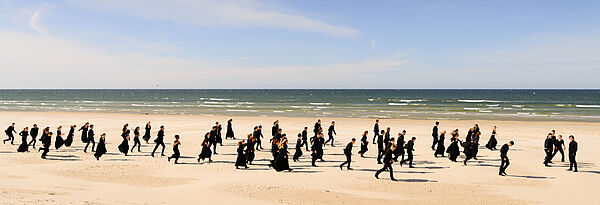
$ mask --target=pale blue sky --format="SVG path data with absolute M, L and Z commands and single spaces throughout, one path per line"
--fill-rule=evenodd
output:
M 600 1 L 293 1 L 289 0 L 271 1 L 238 0 L 230 1 L 178 0 L 172 1 L 150 0 L 82 0 L 30 1 L 0 0 L 0 71 L 15 77 L 0 80 L 0 88 L 154 88 L 157 84 L 162 88 L 600 88 L 600 28 Z

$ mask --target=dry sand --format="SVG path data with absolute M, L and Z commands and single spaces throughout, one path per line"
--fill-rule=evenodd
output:
M 507 171 L 510 176 L 498 177 L 499 152 L 480 148 L 478 160 L 474 160 L 467 166 L 451 162 L 446 158 L 434 158 L 430 149 L 433 121 L 411 120 L 381 120 L 381 128 L 391 127 L 394 136 L 403 129 L 407 129 L 409 137 L 416 136 L 415 168 L 411 169 L 394 164 L 395 177 L 401 181 L 391 182 L 388 173 L 382 173 L 379 180 L 374 178 L 374 172 L 382 167 L 376 163 L 376 146 L 371 144 L 365 158 L 360 158 L 356 153 L 359 149 L 358 143 L 354 146 L 353 171 L 340 171 L 338 166 L 344 159 L 342 148 L 353 137 L 359 139 L 364 130 L 369 130 L 371 141 L 374 119 L 322 119 L 325 129 L 331 120 L 336 120 L 336 147 L 325 147 L 325 162 L 318 163 L 319 167 L 311 167 L 306 152 L 300 162 L 290 162 L 294 172 L 276 172 L 267 167 L 270 156 L 269 150 L 258 152 L 255 163 L 247 170 L 235 170 L 235 140 L 224 140 L 224 146 L 216 148 L 220 154 L 213 157 L 214 163 L 196 163 L 196 157 L 200 150 L 201 137 L 217 121 L 224 123 L 230 118 L 234 119 L 234 130 L 238 138 L 250 132 L 255 125 L 263 124 L 265 137 L 269 137 L 272 121 L 279 119 L 281 128 L 289 135 L 292 155 L 296 135 L 304 126 L 313 127 L 315 118 L 147 115 L 95 113 L 0 112 L 0 125 L 4 128 L 14 121 L 18 130 L 36 123 L 42 127 L 50 126 L 53 133 L 59 124 L 66 133 L 70 124 L 80 125 L 87 121 L 95 125 L 97 135 L 106 132 L 108 153 L 97 162 L 91 153 L 83 153 L 78 132 L 71 148 L 51 149 L 47 160 L 40 159 L 40 153 L 30 148 L 30 153 L 16 153 L 21 140 L 17 135 L 14 145 L 0 145 L 0 204 L 208 204 L 373 204 L 396 203 L 435 204 L 597 204 L 600 199 L 600 158 L 596 157 L 600 154 L 600 123 L 489 121 L 441 121 L 440 130 L 450 131 L 459 127 L 463 139 L 468 127 L 478 122 L 482 131 L 482 145 L 487 141 L 493 125 L 498 126 L 498 148 L 507 141 L 514 140 L 516 144 L 509 153 L 511 164 Z M 121 140 L 120 133 L 123 124 L 130 123 L 130 128 L 141 127 L 149 120 L 153 122 L 153 139 L 160 125 L 166 126 L 165 142 L 172 142 L 174 134 L 182 135 L 180 165 L 168 163 L 166 157 L 149 157 L 153 144 L 144 144 L 141 152 L 126 156 L 119 153 L 117 147 Z M 564 136 L 575 135 L 580 147 L 578 155 L 580 173 L 567 172 L 568 163 L 561 163 L 558 155 L 552 168 L 542 166 L 543 154 L 542 147 L 545 136 L 552 128 Z M 165 154 L 170 155 L 172 151 L 168 144 Z M 269 148 L 268 139 L 262 146 Z

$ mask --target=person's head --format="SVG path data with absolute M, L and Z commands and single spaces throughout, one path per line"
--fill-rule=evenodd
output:
M 205 135 L 205 139 L 209 137 L 210 135 L 210 133 L 208 131 Z
M 509 141 L 508 145 L 511 146 L 515 145 L 514 144 L 514 141 Z
M 332 121 L 331 124 L 334 125 L 335 125 L 335 121 Z
M 376 123 L 379 123 L 379 119 L 376 119 Z
M 247 133 L 247 138 L 250 139 L 252 138 L 252 134 L 250 132 L 248 135 Z
M 262 129 L 262 125 L 257 126 L 260 128 L 258 129 Z
M 92 129 L 94 128 L 94 125 L 89 125 L 89 128 Z
M 26 127 L 22 130 L 25 131 L 29 130 L 28 129 L 28 127 Z
M 34 123 L 33 128 L 37 128 L 38 127 L 36 123 L 35 125 Z
M 213 126 L 212 129 L 212 130 L 216 130 L 217 128 L 217 126 Z
M 324 134 L 323 133 L 319 133 L 318 136 L 318 137 L 323 138 L 324 136 Z
M 387 131 L 389 132 L 391 129 L 390 127 L 387 127 L 386 130 Z
M 124 126 L 124 127 L 128 127 L 129 124 L 127 122 Z
M 86 126 L 90 126 L 88 125 L 91 123 L 87 122 L 85 124 Z
M 288 138 L 286 136 L 288 135 L 286 134 L 282 134 L 281 137 L 282 138 Z
M 552 135 L 553 135 L 557 132 L 555 130 L 551 130 Z
M 258 130 L 258 126 L 255 126 L 253 130 L 255 131 Z
M 164 131 L 164 129 L 165 129 L 163 125 L 162 126 L 161 124 L 160 129 Z
M 272 124 L 276 125 L 280 122 L 277 120 Z
M 475 124 L 474 127 L 477 128 L 478 128 L 478 124 Z
M 176 135 L 174 136 L 176 140 L 179 140 L 180 138 L 180 136 L 178 135 Z
M 317 122 L 320 123 L 321 123 L 321 120 L 319 118 Z
M 443 132 L 442 130 L 442 134 L 446 134 L 446 133 L 445 129 Z
M 385 130 L 381 130 L 380 132 L 382 135 L 385 134 Z
M 439 125 L 439 121 L 436 121 L 435 124 L 436 126 Z
M 299 138 L 303 137 L 302 136 L 301 132 L 300 134 L 299 132 L 297 136 L 299 137 L 297 138 Z
M 308 127 L 304 127 L 305 132 L 307 129 L 308 131 Z
M 395 142 L 395 138 L 393 136 L 390 140 L 391 143 L 394 143 Z
M 106 135 L 107 134 L 103 133 L 99 136 L 102 136 L 100 137 L 104 139 Z
M 356 141 L 356 138 L 352 138 L 351 141 L 353 145 Z
M 572 143 L 574 140 L 574 136 L 572 135 L 570 135 L 569 138 Z
M 411 139 L 413 142 L 416 141 L 416 137 L 412 137 L 412 139 Z
M 15 126 L 15 125 L 14 121 L 11 125 L 11 126 Z
M 552 138 L 552 133 L 548 133 L 547 138 Z
M 368 131 L 364 131 L 363 136 L 364 136 L 368 135 Z
M 406 130 L 403 130 L 402 133 L 404 136 L 406 134 Z
M 232 122 L 232 119 L 229 119 L 228 122 Z
M 496 130 L 497 126 L 493 126 L 493 130 Z
M 215 125 L 218 126 L 219 124 L 218 120 L 216 123 L 215 121 Z
M 58 128 L 58 130 L 62 129 L 62 126 L 58 126 L 57 130 Z
M 139 125 L 138 127 L 135 128 L 136 131 L 139 131 L 140 129 Z
M 279 133 L 283 132 L 282 131 L 281 127 L 280 130 L 279 128 L 277 132 Z
M 562 135 L 558 135 L 558 137 L 557 135 L 558 139 L 562 139 Z
M 150 125 L 152 123 L 149 121 L 148 120 L 147 125 Z
M 75 125 L 71 125 L 70 128 L 75 128 L 77 126 Z M 34 127 L 35 127 L 35 126 L 34 125 Z

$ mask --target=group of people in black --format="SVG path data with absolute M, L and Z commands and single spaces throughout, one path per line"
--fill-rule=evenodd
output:
M 390 171 L 390 179 L 394 180 L 392 163 L 399 162 L 400 166 L 406 163 L 413 169 L 413 157 L 415 136 L 405 142 L 406 129 L 399 133 L 397 139 L 390 137 L 390 126 L 383 130 L 379 130 L 379 120 L 375 121 L 374 129 L 373 144 L 378 144 L 377 163 L 384 165 L 374 176 L 378 179 L 381 172 Z M 434 152 L 434 157 L 443 157 L 446 152 L 450 160 L 456 162 L 462 146 L 465 157 L 462 164 L 466 165 L 469 160 L 477 158 L 481 133 L 477 124 L 470 128 L 463 142 L 459 137 L 459 132 L 457 128 L 451 133 L 450 144 L 446 149 L 445 144 L 446 131 L 439 132 L 439 122 L 436 122 L 432 130 L 432 143 L 431 148 Z M 323 128 L 319 119 L 315 124 L 313 131 L 314 135 L 308 140 L 308 127 L 304 127 L 303 131 L 298 134 L 293 161 L 297 162 L 303 154 L 304 149 L 311 154 L 311 166 L 316 167 L 317 160 L 323 161 L 324 147 L 330 142 L 334 148 L 335 122 L 332 122 L 328 129 L 328 140 L 324 139 Z M 286 135 L 279 126 L 279 121 L 275 121 L 272 128 L 271 151 L 273 158 L 268 165 L 277 171 L 292 171 L 289 164 L 288 139 Z M 262 124 L 254 127 L 253 132 L 247 135 L 247 139 L 238 141 L 237 156 L 235 164 L 236 168 L 249 168 L 255 157 L 255 152 L 262 150 Z M 52 136 L 56 136 L 54 143 L 56 149 L 72 146 L 76 125 L 71 125 L 67 135 L 64 139 L 61 131 L 62 126 L 58 127 L 55 135 L 48 126 L 42 130 L 40 140 L 42 144 L 38 151 L 44 150 L 40 158 L 46 159 L 52 143 Z M 107 152 L 106 145 L 106 133 L 101 134 L 97 146 L 95 140 L 94 125 L 87 122 L 77 130 L 81 132 L 81 141 L 86 145 L 82 151 L 86 152 L 90 144 L 95 157 L 98 161 L 101 156 Z M 201 152 L 198 156 L 198 161 L 207 159 L 212 163 L 212 155 L 217 153 L 216 147 L 224 142 L 221 137 L 222 126 L 217 121 L 210 131 L 206 133 L 202 142 Z M 29 146 L 35 147 L 39 130 L 35 123 L 31 129 L 27 127 L 17 134 L 14 122 L 4 131 L 8 138 L 2 141 L 14 143 L 14 133 L 22 137 L 22 142 L 18 148 L 17 152 L 29 152 Z M 566 147 L 561 135 L 556 136 L 554 130 L 547 135 L 544 145 L 546 156 L 544 160 L 544 166 L 550 166 L 555 155 L 560 152 L 562 162 L 564 162 L 564 151 Z M 124 124 L 121 136 L 123 140 L 118 146 L 118 150 L 126 156 L 137 147 L 137 151 L 141 153 L 140 126 L 134 129 L 133 147 L 129 148 L 130 135 L 129 124 Z M 509 147 L 515 145 L 512 140 L 500 147 L 500 154 L 501 162 L 498 175 L 506 176 L 506 169 L 510 163 L 508 156 Z M 578 147 L 577 143 L 571 134 L 569 145 L 568 155 L 570 163 L 569 171 L 577 172 L 576 152 Z M 346 157 L 346 161 L 339 165 L 341 170 L 345 165 L 349 171 L 351 167 L 353 147 L 357 138 L 353 138 L 343 149 L 343 153 Z M 165 127 L 161 126 L 154 141 L 155 146 L 151 154 L 153 158 L 158 148 L 162 146 L 161 156 L 164 156 L 165 142 L 164 144 Z M 180 157 L 179 147 L 181 144 L 179 135 L 175 135 L 173 145 L 173 153 L 167 160 L 173 159 L 176 165 Z M 368 131 L 364 131 L 360 141 L 360 149 L 358 153 L 362 158 L 369 149 Z M 485 147 L 490 150 L 497 150 L 496 126 L 494 126 L 490 138 Z M 227 121 L 226 139 L 236 139 L 233 131 L 232 118 Z M 152 127 L 149 121 L 145 126 L 145 131 L 141 139 L 148 143 Z M 27 140 L 31 135 L 31 141 Z

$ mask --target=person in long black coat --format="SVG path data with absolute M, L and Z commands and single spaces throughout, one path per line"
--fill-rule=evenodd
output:
M 246 150 L 245 152 L 246 145 L 243 140 L 237 143 L 238 146 L 237 151 L 237 159 L 235 165 L 236 169 L 239 169 L 239 167 L 243 167 L 245 169 L 249 168 L 248 167 L 246 163 L 247 161 Z
M 89 122 L 87 122 L 77 131 L 81 131 L 81 139 L 82 143 L 88 143 L 88 134 L 89 124 L 90 126 Z
M 34 145 L 32 146 L 35 150 L 35 145 L 37 140 L 36 139 L 38 135 L 39 129 L 37 125 L 38 124 L 34 124 L 32 128 L 30 130 L 30 135 L 32 138 L 28 145 Z
M 383 164 L 383 162 L 381 160 L 385 154 L 384 139 L 385 130 L 381 130 L 381 134 L 377 135 L 377 143 L 378 152 L 377 163 L 379 164 Z
M 494 126 L 493 129 L 492 133 L 489 140 L 488 141 L 486 145 L 486 149 L 487 148 L 490 150 L 496 150 L 497 143 L 496 134 L 496 128 L 498 127 Z
M 98 144 L 96 148 L 96 152 L 94 153 L 94 157 L 98 160 L 103 155 L 107 153 L 106 144 L 106 139 L 105 141 L 106 134 L 104 133 L 102 134 L 101 135 Z
M 438 135 L 438 131 L 439 121 L 437 121 L 436 120 L 435 125 L 432 130 L 432 137 L 433 139 L 431 149 L 435 151 L 436 145 L 437 144 L 439 140 Z
M 246 156 L 247 163 L 251 165 L 255 157 L 255 148 L 254 143 L 255 145 L 256 141 L 253 136 L 252 134 L 248 134 L 247 139 L 246 147 L 247 157 Z
M 71 124 L 70 129 L 67 136 L 64 141 L 64 145 L 67 147 L 70 147 L 72 145 L 74 138 L 74 134 L 76 126 L 77 125 L 72 125 Z
M 405 153 L 404 149 L 405 141 L 406 130 L 403 130 L 402 132 L 398 134 L 398 138 L 396 142 L 396 148 L 394 152 L 394 161 L 398 161 L 398 157 L 400 156 L 402 157 L 400 161 L 404 160 Z
M 361 138 L 361 148 L 359 152 L 358 152 L 362 158 L 363 156 L 364 158 L 364 154 L 368 151 L 368 143 L 369 145 L 368 136 L 368 131 L 364 131 L 364 132 Z
M 342 171 L 343 167 L 343 166 L 347 164 L 347 168 L 348 170 L 352 170 L 352 168 L 350 166 L 351 162 L 352 150 L 353 146 L 356 141 L 356 139 L 354 138 L 352 138 L 351 142 L 349 142 L 343 151 L 344 151 L 344 155 L 346 156 L 346 161 L 341 164 L 340 163 L 340 168 Z
M 459 145 L 460 140 L 457 138 L 453 138 L 451 139 L 452 141 L 451 143 L 448 147 L 447 151 L 446 151 L 449 155 L 449 159 L 453 162 L 457 162 L 457 158 L 460 154 L 460 150 Z
M 136 127 L 134 130 L 134 137 L 133 142 L 134 140 L 134 144 L 131 148 L 130 152 L 132 152 L 133 153 L 136 146 L 137 146 L 138 150 L 138 152 L 141 152 L 141 147 L 140 136 L 139 138 L 140 134 L 140 127 Z
M 170 161 L 170 160 L 174 158 L 175 159 L 174 163 L 177 164 L 178 164 L 178 159 L 180 158 L 180 154 L 179 147 L 181 144 L 180 140 L 179 142 L 180 137 L 179 135 L 175 135 L 175 140 L 173 144 L 173 154 L 169 157 L 168 158 L 169 163 Z
M 288 171 L 292 171 L 292 170 L 289 165 L 289 160 L 288 156 L 289 152 L 287 151 L 288 145 L 288 141 L 286 137 L 286 134 L 282 134 L 282 141 L 279 143 L 278 148 L 278 155 L 275 161 L 275 163 L 274 167 L 277 172 L 286 170 Z
M 57 129 L 56 133 L 55 144 L 54 144 L 56 149 L 58 150 L 58 149 L 64 145 L 64 139 L 62 137 L 62 130 L 61 132 L 62 126 L 59 126 Z
M 7 141 L 10 141 L 12 145 L 13 143 L 14 145 L 14 138 L 13 131 L 16 135 L 18 133 L 16 132 L 14 127 L 15 125 L 14 121 L 5 131 L 6 136 L 7 134 L 7 139 L 3 140 L 4 145 Z
M 149 120 L 145 127 L 145 133 L 143 137 L 142 138 L 146 143 L 147 144 L 151 137 L 151 124 Z
M 301 134 L 302 136 L 302 145 L 306 147 L 306 150 L 307 152 L 310 151 L 309 148 L 309 146 L 307 134 L 308 127 L 304 127 L 304 129 Z
M 474 152 L 475 146 L 477 146 L 474 141 L 470 141 L 462 143 L 462 145 L 464 148 L 463 152 L 465 155 L 465 160 L 464 158 L 463 163 L 466 167 L 468 161 L 473 158 L 474 158 L 475 153 Z
M 162 146 L 161 156 L 165 156 L 164 153 L 165 146 L 164 141 L 164 126 L 161 126 L 159 131 L 158 132 L 157 137 L 154 141 L 156 144 L 154 148 L 152 153 L 151 154 L 152 157 L 154 157 L 154 155 L 159 146 Z
M 198 156 L 198 164 L 202 159 L 203 161 L 208 158 L 210 163 L 211 162 L 212 162 L 211 156 L 212 158 L 212 152 L 210 148 L 210 141 L 209 136 L 210 138 L 210 133 L 206 133 L 204 137 L 204 139 L 202 143 L 202 148 L 200 153 Z
M 130 139 L 129 132 L 125 132 L 121 135 L 123 139 L 123 140 L 119 146 L 118 144 L 118 150 L 126 156 L 128 155 L 129 149 L 129 143 L 128 143 Z
M 313 143 L 312 148 L 312 155 L 311 153 L 312 159 L 312 164 L 310 164 L 314 167 L 316 167 L 316 165 L 315 163 L 317 159 L 321 159 L 321 161 L 325 161 L 322 159 L 323 153 L 323 146 L 324 140 L 322 140 L 323 138 L 323 134 L 321 133 L 319 133 Z
M 437 155 L 441 155 L 441 157 L 446 157 L 444 156 L 445 148 L 445 137 L 446 131 L 443 131 L 439 136 L 437 143 L 437 148 L 435 154 L 434 152 L 434 157 L 437 157 Z
M 552 154 L 554 147 L 553 148 L 554 143 L 552 139 L 552 133 L 549 133 L 545 141 L 544 142 L 544 150 L 546 154 L 546 156 L 544 160 L 544 165 L 548 167 L 550 166 L 547 164 L 551 162 Z
M 43 159 L 47 159 L 46 157 L 50 149 L 51 144 L 52 140 L 51 138 L 53 133 L 52 132 L 48 132 L 47 134 L 42 136 L 42 139 L 40 139 L 43 145 L 43 153 L 41 154 L 41 158 Z
M 19 134 L 22 138 L 22 142 L 18 148 L 17 151 L 20 152 L 30 152 L 28 151 L 28 147 L 29 147 L 27 142 L 27 138 L 29 134 L 28 127 L 25 127 Z
M 232 123 L 232 119 L 229 119 L 227 123 L 227 127 L 225 140 L 226 139 L 230 139 L 228 138 L 235 139 L 234 130 L 233 132 Z
M 569 139 L 570 140 L 569 147 L 569 156 L 570 168 L 566 171 L 569 171 L 578 172 L 576 158 L 576 154 L 578 150 L 578 143 L 574 140 L 574 136 L 570 134 Z
M 222 136 L 222 125 L 217 123 L 217 132 L 216 143 L 220 145 L 221 146 L 223 146 L 222 141 L 223 141 Z M 216 155 L 216 152 L 215 153 Z
M 293 157 L 293 161 L 295 162 L 299 161 L 299 156 L 300 158 L 303 154 L 302 150 L 303 144 L 302 134 L 300 133 L 298 133 L 298 138 L 295 147 L 295 152 Z
M 212 153 L 216 155 L 217 154 L 218 154 L 216 150 L 216 146 L 218 143 L 218 138 L 217 140 L 218 135 L 217 131 L 218 127 L 217 126 L 213 126 L 210 132 L 209 139 L 210 144 L 208 145 L 213 147 L 213 151 Z
M 92 152 L 95 152 L 95 147 L 96 143 L 94 137 L 94 129 L 93 131 L 94 125 L 89 125 L 89 131 L 86 127 L 87 132 L 86 141 L 87 141 L 86 145 L 84 149 L 84 152 L 87 152 L 87 149 L 90 143 L 92 143 L 92 148 L 91 146 Z

